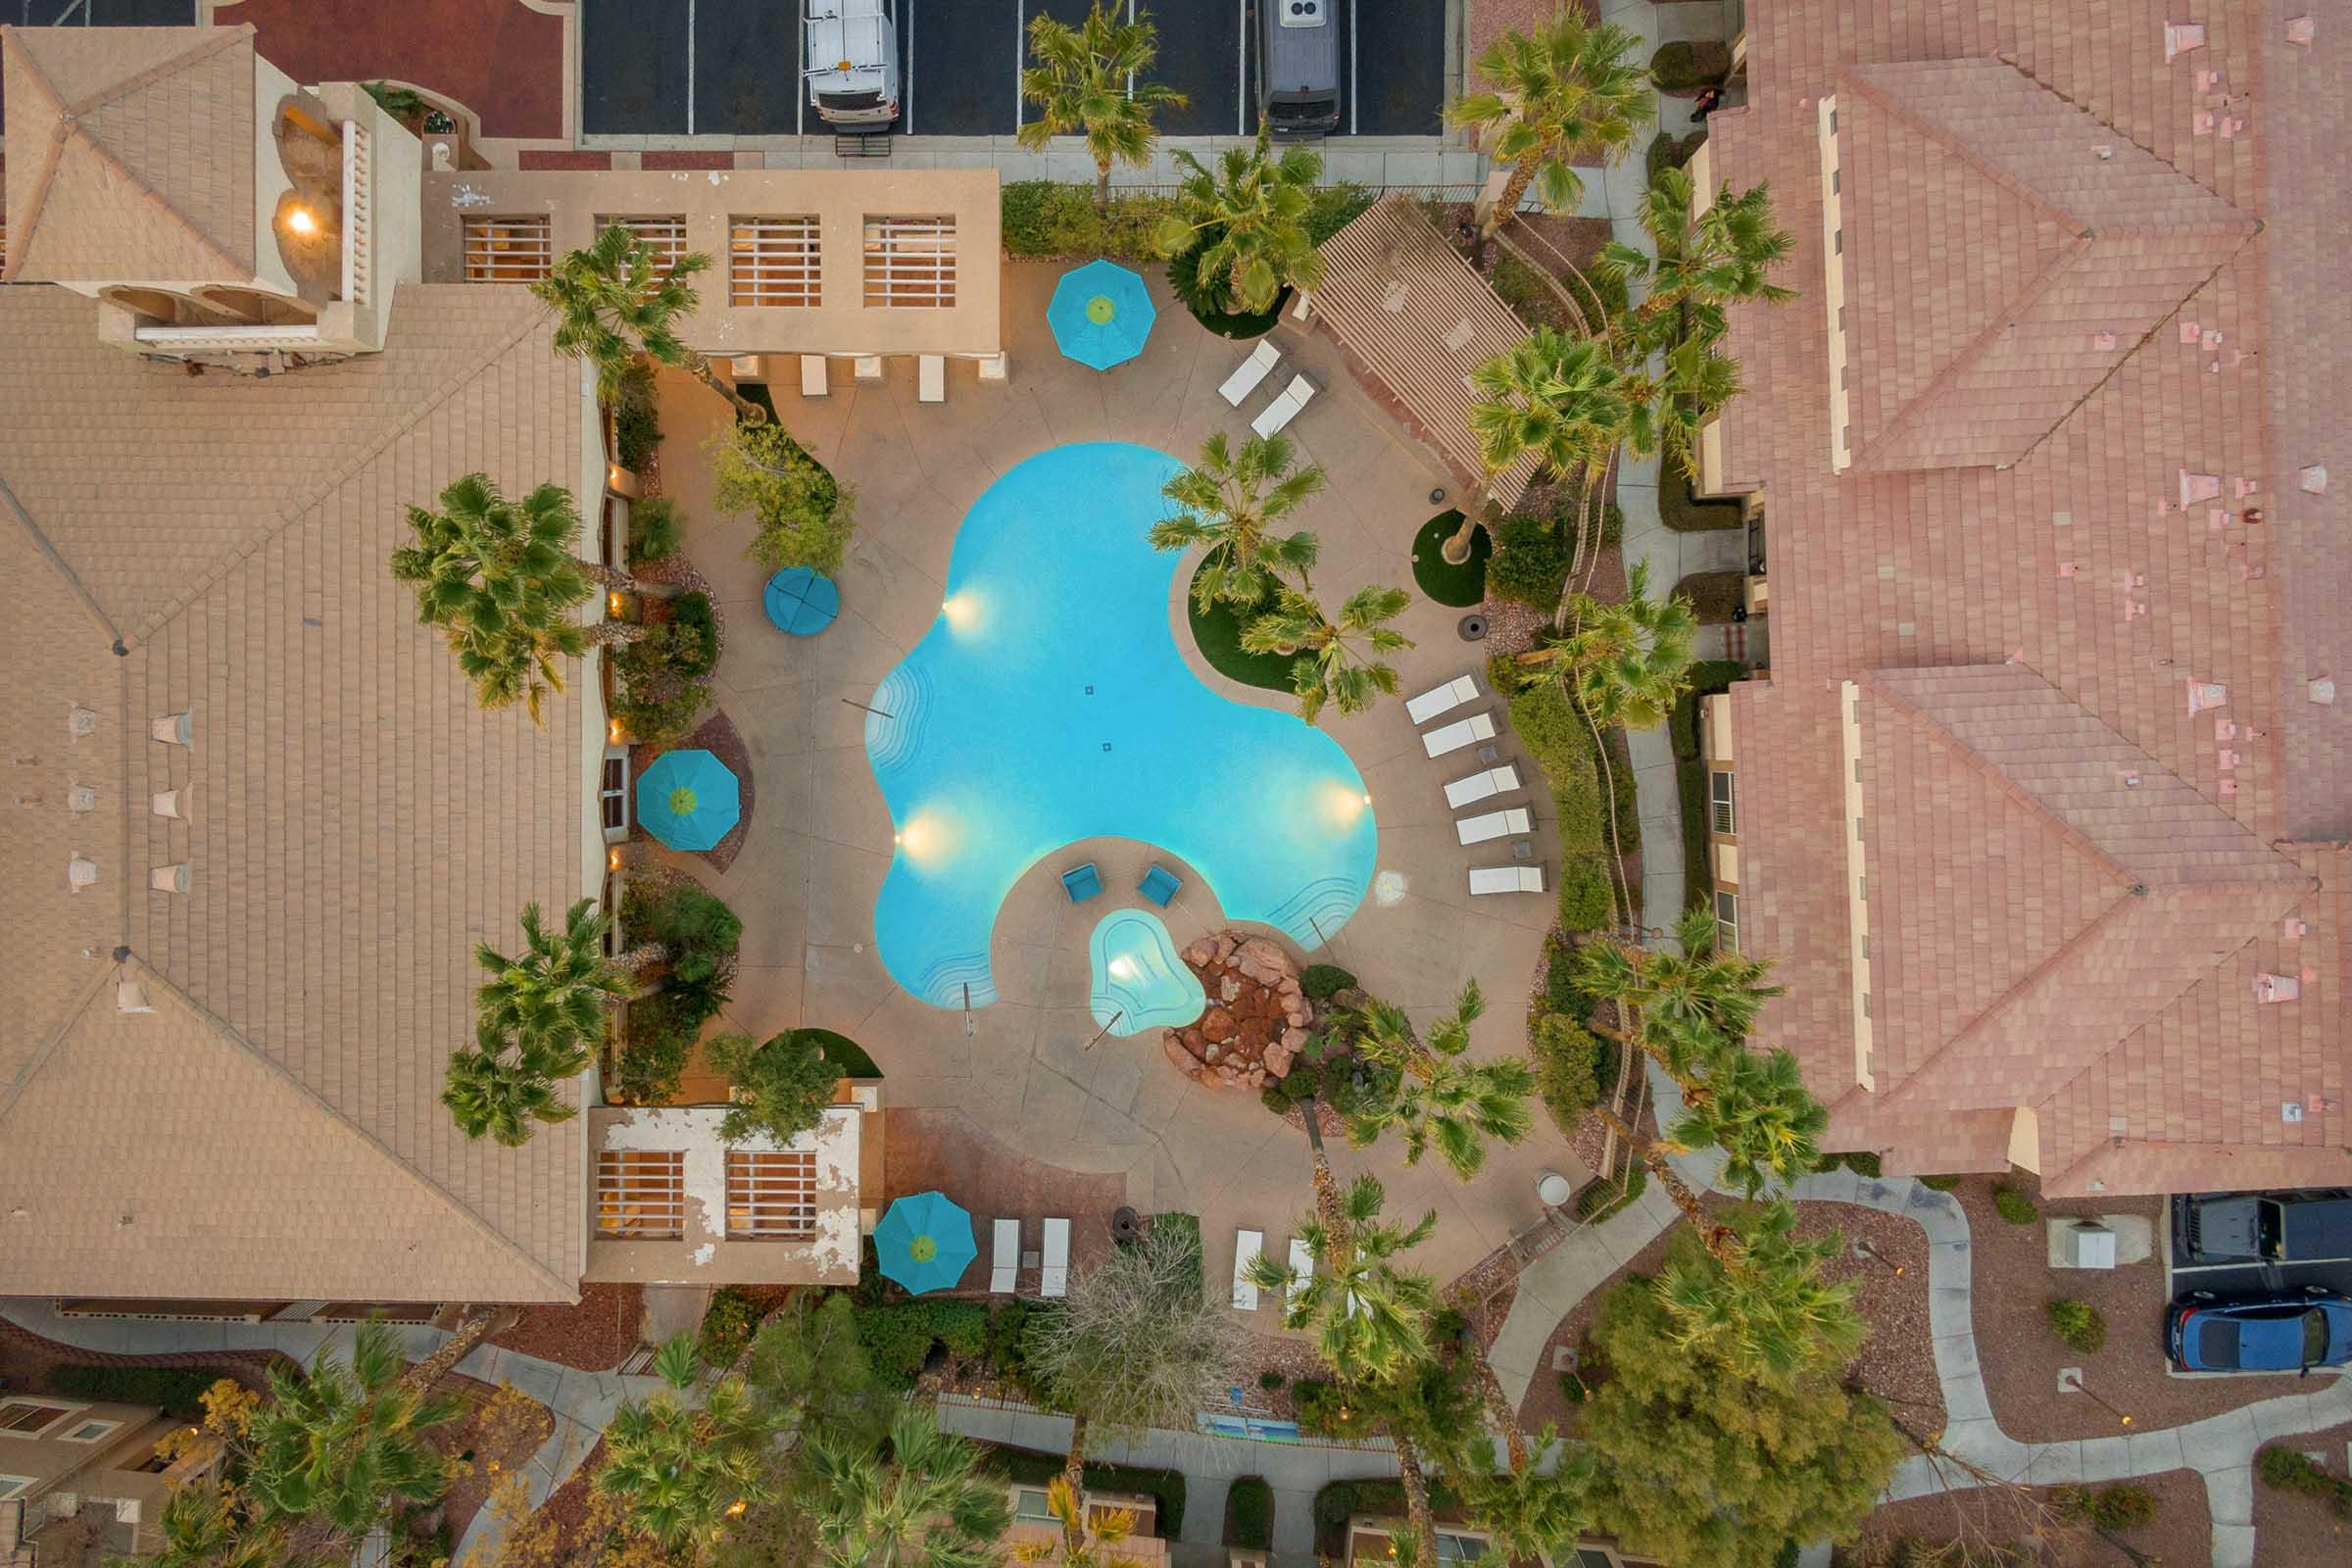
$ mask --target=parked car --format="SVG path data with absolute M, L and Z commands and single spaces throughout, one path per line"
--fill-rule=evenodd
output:
M 2191 1195 L 2182 1200 L 2183 1215 L 2180 1231 L 2185 1255 L 2177 1261 L 2193 1265 L 2234 1262 L 2299 1263 L 2352 1258 L 2352 1195 L 2336 1190 L 2261 1194 Z
M 2312 1285 L 2297 1292 L 2263 1298 L 2224 1300 L 2198 1291 L 2174 1303 L 2167 1350 L 2178 1367 L 2193 1371 L 2304 1371 L 2352 1363 L 2352 1298 Z

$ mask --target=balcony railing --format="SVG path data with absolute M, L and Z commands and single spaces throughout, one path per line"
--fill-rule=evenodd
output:
M 372 214 L 371 146 L 368 130 L 355 119 L 342 122 L 342 206 L 344 230 L 341 259 L 340 299 L 356 305 L 367 305 L 371 279 Z

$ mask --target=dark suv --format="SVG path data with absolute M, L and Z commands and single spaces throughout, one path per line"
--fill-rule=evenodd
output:
M 2183 1206 L 2177 1230 L 2184 1254 L 2176 1261 L 2182 1264 L 2261 1263 L 2289 1264 L 2352 1258 L 2352 1194 L 2334 1190 L 2264 1194 L 2190 1195 L 2176 1200 Z

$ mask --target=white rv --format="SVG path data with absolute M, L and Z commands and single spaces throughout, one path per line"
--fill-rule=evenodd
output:
M 844 133 L 857 134 L 886 131 L 899 117 L 903 78 L 891 0 L 808 0 L 805 72 L 812 106 L 821 120 Z

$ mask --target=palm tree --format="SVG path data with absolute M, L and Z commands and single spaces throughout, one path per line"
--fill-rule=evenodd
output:
M 1713 336 L 1694 331 L 1661 347 L 1655 362 L 1628 374 L 1625 380 L 1629 416 L 1624 444 L 1638 458 L 1663 453 L 1693 485 L 1699 478 L 1699 441 L 1701 430 L 1719 409 L 1743 389 L 1743 373 L 1738 361 L 1720 352 L 1720 328 Z
M 895 1412 L 889 1428 L 889 1458 L 821 1437 L 810 1447 L 814 1485 L 801 1502 L 815 1521 L 820 1559 L 834 1568 L 982 1568 L 1000 1560 L 998 1542 L 1009 1523 L 1004 1487 L 981 1472 L 979 1449 L 962 1437 L 941 1432 L 930 1409 L 908 1402 Z
M 1326 486 L 1324 470 L 1313 465 L 1292 471 L 1297 450 L 1288 436 L 1249 436 L 1235 455 L 1222 431 L 1205 438 L 1197 462 L 1169 478 L 1160 492 L 1178 511 L 1153 524 L 1146 536 L 1155 551 L 1184 550 L 1200 544 L 1208 547 L 1192 585 L 1196 608 L 1204 612 L 1219 599 L 1243 609 L 1256 608 L 1269 598 L 1280 572 L 1295 572 L 1303 580 L 1318 557 L 1318 537 L 1307 530 L 1281 536 L 1272 531 Z
M 1572 9 L 1564 9 L 1527 34 L 1506 31 L 1478 61 L 1476 70 L 1493 90 L 1463 97 L 1446 106 L 1446 120 L 1456 125 L 1499 129 L 1486 150 L 1496 163 L 1511 165 L 1511 173 L 1497 201 L 1481 213 L 1482 230 L 1491 236 L 1516 210 L 1532 182 L 1543 206 L 1553 213 L 1572 212 L 1582 200 L 1583 185 L 1570 161 L 1582 149 L 1597 149 L 1606 163 L 1623 156 L 1639 127 L 1655 118 L 1656 107 L 1646 69 L 1630 57 L 1639 51 L 1640 39 L 1619 25 L 1589 24 Z
M 1368 710 L 1379 695 L 1394 695 L 1399 690 L 1397 673 L 1380 656 L 1414 647 L 1413 642 L 1387 624 L 1410 604 L 1410 595 L 1403 589 L 1366 585 L 1344 602 L 1335 622 L 1308 594 L 1284 587 L 1274 609 L 1253 620 L 1242 633 L 1241 647 L 1251 654 L 1298 654 L 1293 665 L 1293 684 L 1302 719 L 1312 725 L 1327 704 L 1346 716 Z
M 432 1396 L 404 1379 L 401 1348 L 380 1319 L 369 1319 L 356 1329 L 350 1359 L 342 1362 L 321 1351 L 305 1377 L 273 1367 L 269 1376 L 270 1400 L 256 1413 L 243 1441 L 248 1508 L 260 1524 L 285 1523 L 301 1544 L 346 1549 L 403 1505 L 424 1505 L 439 1499 L 447 1484 L 443 1461 L 424 1435 L 456 1419 L 464 1407 L 456 1398 Z
M 548 275 L 528 284 L 533 294 L 558 312 L 554 349 L 591 364 L 597 375 L 600 400 L 609 406 L 616 400 L 623 380 L 640 354 L 690 374 L 730 402 L 742 423 L 763 423 L 766 412 L 714 373 L 708 359 L 678 336 L 677 323 L 698 307 L 699 293 L 687 280 L 710 267 L 707 253 L 687 253 L 666 264 L 663 253 L 617 222 L 607 226 L 586 249 L 571 251 L 555 263 Z
M 1685 1348 L 1703 1348 L 1747 1378 L 1784 1377 L 1810 1366 L 1841 1366 L 1852 1356 L 1867 1329 L 1853 1303 L 1854 1284 L 1824 1282 L 1819 1271 L 1843 1249 L 1842 1238 L 1835 1231 L 1807 1240 L 1794 1236 L 1795 1210 L 1784 1200 L 1733 1214 L 1728 1227 L 1735 1238 L 1736 1259 L 1728 1263 L 1708 1254 L 1672 1260 L 1656 1284 L 1659 1300 L 1673 1322 L 1675 1343 Z
M 1652 178 L 1639 218 L 1654 246 L 1655 260 L 1638 248 L 1614 241 L 1602 248 L 1602 265 L 1628 280 L 1646 278 L 1650 288 L 1634 314 L 1635 336 L 1645 336 L 1647 328 L 1671 312 L 1690 309 L 1699 313 L 1694 335 L 1711 338 L 1720 334 L 1725 305 L 1753 300 L 1780 302 L 1794 297 L 1792 290 L 1770 283 L 1767 273 L 1790 255 L 1793 240 L 1780 225 L 1766 185 L 1758 185 L 1736 195 L 1726 183 L 1704 214 L 1691 218 L 1694 185 L 1687 170 L 1668 168 Z
M 1038 107 L 1038 117 L 1020 125 L 1016 139 L 1026 148 L 1041 151 L 1054 136 L 1082 133 L 1097 165 L 1097 211 L 1107 214 L 1110 171 L 1116 161 L 1139 167 L 1149 164 L 1158 136 L 1151 122 L 1156 108 L 1184 108 L 1188 97 L 1162 83 L 1139 79 L 1156 60 L 1156 29 L 1148 13 L 1136 13 L 1125 23 L 1102 0 L 1096 0 L 1083 22 L 1074 29 L 1041 11 L 1029 23 L 1031 65 L 1021 74 L 1021 97 Z
M 494 710 L 521 701 L 535 723 L 541 721 L 544 695 L 564 688 L 559 659 L 583 655 L 591 645 L 590 632 L 569 613 L 596 592 L 570 551 L 580 525 L 565 491 L 543 484 L 520 503 L 511 503 L 481 474 L 469 474 L 443 489 L 440 513 L 412 506 L 407 515 L 416 543 L 393 553 L 390 569 L 397 580 L 416 585 L 420 621 L 443 628 L 464 672 L 474 682 L 481 707 Z
M 1372 1086 L 1351 1105 L 1348 1119 L 1350 1145 L 1365 1148 L 1392 1126 L 1404 1131 L 1406 1166 L 1416 1165 L 1431 1145 L 1461 1180 L 1473 1179 L 1485 1163 L 1487 1138 L 1514 1145 L 1533 1127 L 1528 1099 L 1536 1084 L 1527 1062 L 1515 1057 L 1484 1062 L 1464 1061 L 1471 1025 L 1485 1010 L 1476 980 L 1466 981 L 1451 1012 L 1432 1024 L 1426 1043 L 1416 1038 L 1402 1010 L 1385 1002 L 1371 1000 L 1352 1013 L 1354 1054 L 1374 1069 Z
M 1539 327 L 1512 349 L 1491 359 L 1472 372 L 1469 420 L 1481 453 L 1482 491 L 1491 488 L 1495 476 L 1529 456 L 1555 475 L 1603 466 L 1633 420 L 1632 389 L 1604 344 L 1596 340 L 1572 338 L 1549 327 Z M 1456 564 L 1467 561 L 1483 508 L 1472 508 L 1443 549 L 1444 559 Z
M 1678 952 L 1610 940 L 1589 944 L 1576 952 L 1577 983 L 1586 994 L 1617 1004 L 1622 1027 L 1618 1037 L 1649 1053 L 1691 1098 L 1695 1072 L 1726 1048 L 1739 1048 L 1752 1032 L 1764 1003 L 1786 989 L 1767 983 L 1769 962 L 1719 949 L 1714 914 L 1703 903 L 1686 910 L 1677 924 Z
M 1136 1517 L 1131 1509 L 1108 1510 L 1089 1523 L 1084 1518 L 1079 1494 L 1065 1478 L 1056 1477 L 1048 1484 L 1047 1509 L 1062 1528 L 1054 1539 L 1021 1541 L 1011 1545 L 1011 1560 L 1022 1564 L 1050 1564 L 1056 1568 L 1147 1568 L 1146 1560 L 1118 1549 L 1132 1535 Z
M 662 1347 L 655 1368 L 671 1387 L 642 1402 L 626 1401 L 615 1412 L 605 1430 L 606 1463 L 593 1479 L 595 1490 L 620 1502 L 627 1525 L 678 1561 L 694 1562 L 708 1556 L 726 1520 L 753 1503 L 768 1500 L 775 1489 L 765 1463 L 782 1421 L 761 1401 L 753 1398 L 741 1377 L 722 1378 L 704 1391 L 698 1409 L 679 1397 L 697 1382 L 694 1336 L 683 1332 Z
M 1695 651 L 1696 619 L 1688 601 L 1675 596 L 1656 601 L 1647 597 L 1647 562 L 1639 562 L 1628 574 L 1628 596 L 1620 603 L 1602 603 L 1582 593 L 1572 594 L 1567 610 L 1573 631 L 1549 633 L 1543 645 L 1519 655 L 1516 662 L 1523 679 L 1551 681 L 1562 685 L 1596 728 L 1646 729 L 1665 722 L 1688 686 Z
M 1587 1527 L 1586 1493 L 1592 1476 L 1592 1461 L 1580 1445 L 1562 1448 L 1551 1470 L 1540 1469 L 1536 1461 L 1557 1444 L 1557 1427 L 1547 1424 L 1531 1446 L 1520 1437 L 1507 1469 L 1495 1470 L 1490 1454 L 1455 1454 L 1446 1465 L 1450 1482 L 1470 1522 L 1493 1537 L 1490 1556 L 1497 1562 L 1569 1561 L 1574 1543 Z M 1516 1415 L 1507 1420 L 1506 1434 L 1517 1435 Z
M 505 1147 L 520 1147 L 528 1141 L 539 1123 L 558 1123 L 575 1117 L 578 1109 L 562 1102 L 557 1086 L 562 1080 L 576 1076 L 586 1064 L 587 1053 L 578 1046 L 521 1046 L 509 1055 L 509 1042 L 484 1024 L 478 1033 L 475 1047 L 455 1052 L 447 1063 L 442 1101 L 460 1129 L 471 1140 L 487 1135 Z
M 1436 1299 L 1432 1277 L 1402 1268 L 1396 1259 L 1435 1231 L 1434 1210 L 1409 1227 L 1382 1219 L 1386 1191 L 1374 1176 L 1359 1175 L 1341 1200 L 1341 1226 L 1333 1230 L 1317 1215 L 1298 1220 L 1297 1233 L 1316 1258 L 1310 1274 L 1301 1275 L 1267 1253 L 1254 1258 L 1246 1272 L 1259 1289 L 1284 1293 L 1286 1330 L 1314 1330 L 1318 1354 L 1345 1381 L 1386 1381 L 1428 1354 L 1427 1319 Z
M 157 1524 L 163 1544 L 155 1554 L 137 1560 L 142 1568 L 294 1568 L 306 1560 L 295 1555 L 283 1525 L 256 1526 L 246 1518 L 233 1490 L 216 1479 L 190 1479 L 172 1490 Z
M 476 1008 L 479 1021 L 527 1048 L 537 1046 L 566 1047 L 604 1035 L 608 1006 L 630 996 L 632 988 L 625 972 L 604 956 L 603 943 L 611 923 L 593 899 L 580 899 L 566 911 L 562 932 L 547 930 L 537 902 L 526 904 L 519 919 L 525 951 L 512 958 L 483 944 L 476 946 L 476 962 L 492 977 L 476 990 Z
M 1162 220 L 1155 240 L 1162 255 L 1175 256 L 1200 243 L 1195 273 L 1204 298 L 1211 304 L 1248 314 L 1270 311 L 1285 284 L 1310 290 L 1320 285 L 1326 266 L 1305 225 L 1322 167 L 1321 156 L 1302 144 L 1291 144 L 1278 160 L 1270 156 L 1270 130 L 1262 122 L 1254 148 L 1230 147 L 1218 155 L 1213 171 L 1186 149 L 1175 152 L 1174 160 L 1186 172 L 1177 198 L 1177 211 Z
M 1827 1111 L 1805 1086 L 1794 1055 L 1783 1049 L 1761 1054 L 1742 1050 L 1722 1053 L 1704 1074 L 1704 1093 L 1689 1101 L 1667 1136 L 1688 1148 L 1719 1148 L 1727 1156 L 1722 1178 L 1753 1200 L 1775 1181 L 1788 1181 L 1810 1170 L 1819 1158 L 1818 1139 L 1829 1121 Z

